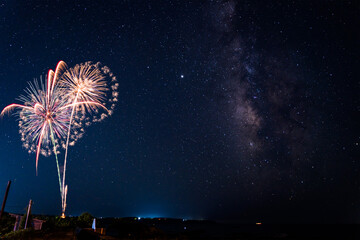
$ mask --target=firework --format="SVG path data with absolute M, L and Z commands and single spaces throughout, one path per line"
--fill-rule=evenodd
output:
M 101 121 L 113 113 L 118 96 L 117 89 L 119 85 L 115 77 L 108 67 L 103 66 L 99 63 L 94 64 L 90 62 L 79 64 L 72 68 L 68 69 L 64 61 L 60 61 L 57 65 L 55 71 L 49 70 L 45 85 L 40 78 L 40 85 L 35 79 L 34 83 L 29 83 L 29 87 L 25 89 L 25 95 L 20 95 L 19 100 L 24 104 L 11 104 L 4 108 L 0 116 L 13 111 L 19 116 L 19 130 L 24 147 L 30 152 L 36 152 L 36 175 L 38 168 L 38 162 L 40 153 L 46 157 L 53 153 L 55 154 L 62 205 L 62 215 L 65 216 L 66 200 L 68 187 L 65 183 L 68 146 L 73 146 L 78 139 L 82 137 L 84 130 L 84 126 L 88 126 L 93 122 L 97 122 Z M 60 146 L 65 149 L 64 166 L 61 182 L 61 175 L 59 165 L 58 157 Z
M 66 205 L 66 196 L 67 192 L 65 189 L 66 168 L 67 160 L 68 147 L 71 134 L 71 130 L 73 125 L 77 128 L 83 129 L 83 125 L 89 126 L 93 122 L 100 122 L 113 112 L 118 95 L 117 92 L 118 84 L 115 77 L 108 67 L 102 66 L 99 62 L 95 64 L 91 62 L 87 62 L 85 63 L 79 64 L 68 70 L 63 74 L 59 84 L 66 94 L 66 98 L 72 102 L 72 108 L 65 147 L 64 170 L 62 184 L 62 212 L 65 213 Z M 76 141 L 80 137 L 74 134 L 70 145 Z M 99 110 L 103 110 L 101 114 Z M 92 116 L 92 121 L 89 117 Z
M 56 160 L 60 192 L 61 193 L 62 189 L 60 177 L 60 172 L 58 160 L 58 154 L 59 144 L 58 146 L 59 139 L 65 139 L 69 123 L 69 118 L 71 110 L 70 107 L 67 107 L 68 102 L 64 100 L 63 95 L 60 89 L 56 87 L 56 82 L 60 73 L 66 66 L 64 62 L 60 61 L 56 67 L 55 71 L 49 70 L 47 77 L 46 85 L 45 87 L 40 77 L 40 85 L 35 79 L 34 83 L 29 83 L 29 87 L 25 89 L 26 95 L 21 95 L 18 99 L 24 103 L 22 104 L 12 104 L 4 108 L 1 114 L 1 116 L 16 109 L 16 113 L 19 117 L 19 124 L 21 139 L 23 142 L 23 146 L 27 149 L 29 153 L 34 152 L 36 153 L 36 175 L 38 171 L 38 163 L 40 154 L 47 156 L 54 152 Z
M 45 87 L 40 77 L 40 85 L 36 79 L 33 83 L 29 83 L 29 87 L 25 89 L 26 95 L 22 95 L 18 98 L 24 104 L 12 104 L 4 108 L 1 114 L 1 116 L 14 110 L 18 110 L 14 113 L 19 116 L 19 130 L 24 147 L 30 152 L 36 152 L 36 171 L 38 167 L 39 154 L 46 156 L 50 155 L 53 150 L 49 148 L 51 141 L 54 145 L 53 147 L 58 148 L 58 139 L 64 139 L 67 133 L 67 129 L 69 124 L 70 108 L 65 106 L 68 104 L 62 97 L 61 89 L 57 88 L 55 84 L 57 74 L 63 68 L 65 63 L 61 61 L 57 66 L 56 70 L 56 74 L 51 70 L 49 71 Z M 54 139 L 52 140 L 52 134 Z
M 67 97 L 75 103 L 78 102 L 89 102 L 92 104 L 82 104 L 76 107 L 76 112 L 77 118 L 82 118 L 87 125 L 89 125 L 89 121 L 96 122 L 103 120 L 106 116 L 104 115 L 111 115 L 114 109 L 118 96 L 117 89 L 119 85 L 116 78 L 107 66 L 102 66 L 99 62 L 95 64 L 91 62 L 86 62 L 77 65 L 69 70 L 65 71 L 60 80 L 60 86 L 64 89 L 66 89 Z M 99 106 L 104 107 L 108 110 L 99 115 Z M 94 105 L 94 102 L 102 105 L 100 105 Z M 89 117 L 92 116 L 92 119 Z

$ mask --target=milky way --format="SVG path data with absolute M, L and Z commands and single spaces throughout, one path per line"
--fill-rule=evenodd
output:
M 232 163 L 238 170 L 238 176 L 232 175 L 231 179 L 237 179 L 240 183 L 241 189 L 238 196 L 242 196 L 244 189 L 253 200 L 261 202 L 268 201 L 275 196 L 285 199 L 302 198 L 302 194 L 319 183 L 311 180 L 326 178 L 326 165 L 323 158 L 313 158 L 321 152 L 319 144 L 327 140 L 320 136 L 326 129 L 320 125 L 326 117 L 326 113 L 318 101 L 323 94 L 315 76 L 310 74 L 308 70 L 309 66 L 303 61 L 303 57 L 296 48 L 284 48 L 276 44 L 272 44 L 261 38 L 259 27 L 247 4 L 238 3 L 234 1 L 224 1 L 208 7 L 206 16 L 211 24 L 207 30 L 214 40 L 210 46 L 209 63 L 213 68 L 213 79 L 216 90 L 214 94 L 217 103 L 219 124 L 229 132 L 226 140 L 233 150 L 234 157 L 231 162 L 235 161 L 239 164 Z

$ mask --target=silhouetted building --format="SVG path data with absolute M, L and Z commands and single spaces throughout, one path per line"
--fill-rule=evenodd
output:
M 31 227 L 35 230 L 40 230 L 42 229 L 42 225 L 45 221 L 44 220 L 40 220 L 35 218 L 33 218 L 30 224 Z M 15 218 L 15 222 L 13 231 L 15 231 L 19 230 L 20 226 L 20 223 L 23 217 L 22 215 L 17 214 L 9 213 L 10 216 Z

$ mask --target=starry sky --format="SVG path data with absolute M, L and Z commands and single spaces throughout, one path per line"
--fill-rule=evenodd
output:
M 119 81 L 119 101 L 112 117 L 87 128 L 84 136 L 69 151 L 69 160 L 67 168 L 68 200 L 67 215 L 79 215 L 86 210 L 96 216 L 175 217 L 193 219 L 208 219 L 247 222 L 338 223 L 360 223 L 360 162 L 356 155 L 359 151 L 359 80 L 358 76 L 359 32 L 355 26 L 359 19 L 359 5 L 354 1 L 225 1 L 1 1 L 0 9 L 0 109 L 15 101 L 29 82 L 55 68 L 58 61 L 63 59 L 69 66 L 88 61 L 99 61 L 110 68 Z M 23 213 L 30 198 L 34 201 L 33 212 L 40 214 L 61 214 L 61 204 L 54 156 L 40 157 L 38 177 L 35 173 L 35 154 L 29 154 L 22 146 L 16 116 L 6 116 L 0 120 L 0 197 L 4 194 L 8 179 L 12 181 L 6 211 Z

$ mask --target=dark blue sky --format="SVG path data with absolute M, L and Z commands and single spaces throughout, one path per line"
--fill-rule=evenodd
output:
M 102 122 L 89 126 L 83 138 L 70 148 L 66 182 L 69 186 L 67 214 L 74 215 L 87 211 L 96 216 L 153 216 L 239 220 L 245 222 L 259 221 L 280 222 L 359 222 L 359 159 L 354 156 L 359 150 L 358 114 L 359 110 L 359 88 L 356 69 L 359 65 L 358 30 L 354 24 L 360 20 L 356 1 L 287 2 L 257 1 L 110 1 L 103 2 L 21 1 L 5 1 L 0 4 L 0 109 L 15 101 L 29 82 L 55 68 L 58 60 L 63 60 L 70 66 L 87 61 L 99 61 L 110 68 L 119 80 L 119 101 L 114 115 Z M 6 116 L 0 121 L 0 197 L 4 194 L 7 181 L 13 180 L 6 209 L 10 212 L 23 212 L 30 198 L 34 200 L 33 213 L 60 214 L 61 206 L 54 156 L 39 158 L 39 174 L 35 177 L 35 154 L 29 155 L 21 144 L 16 117 Z

